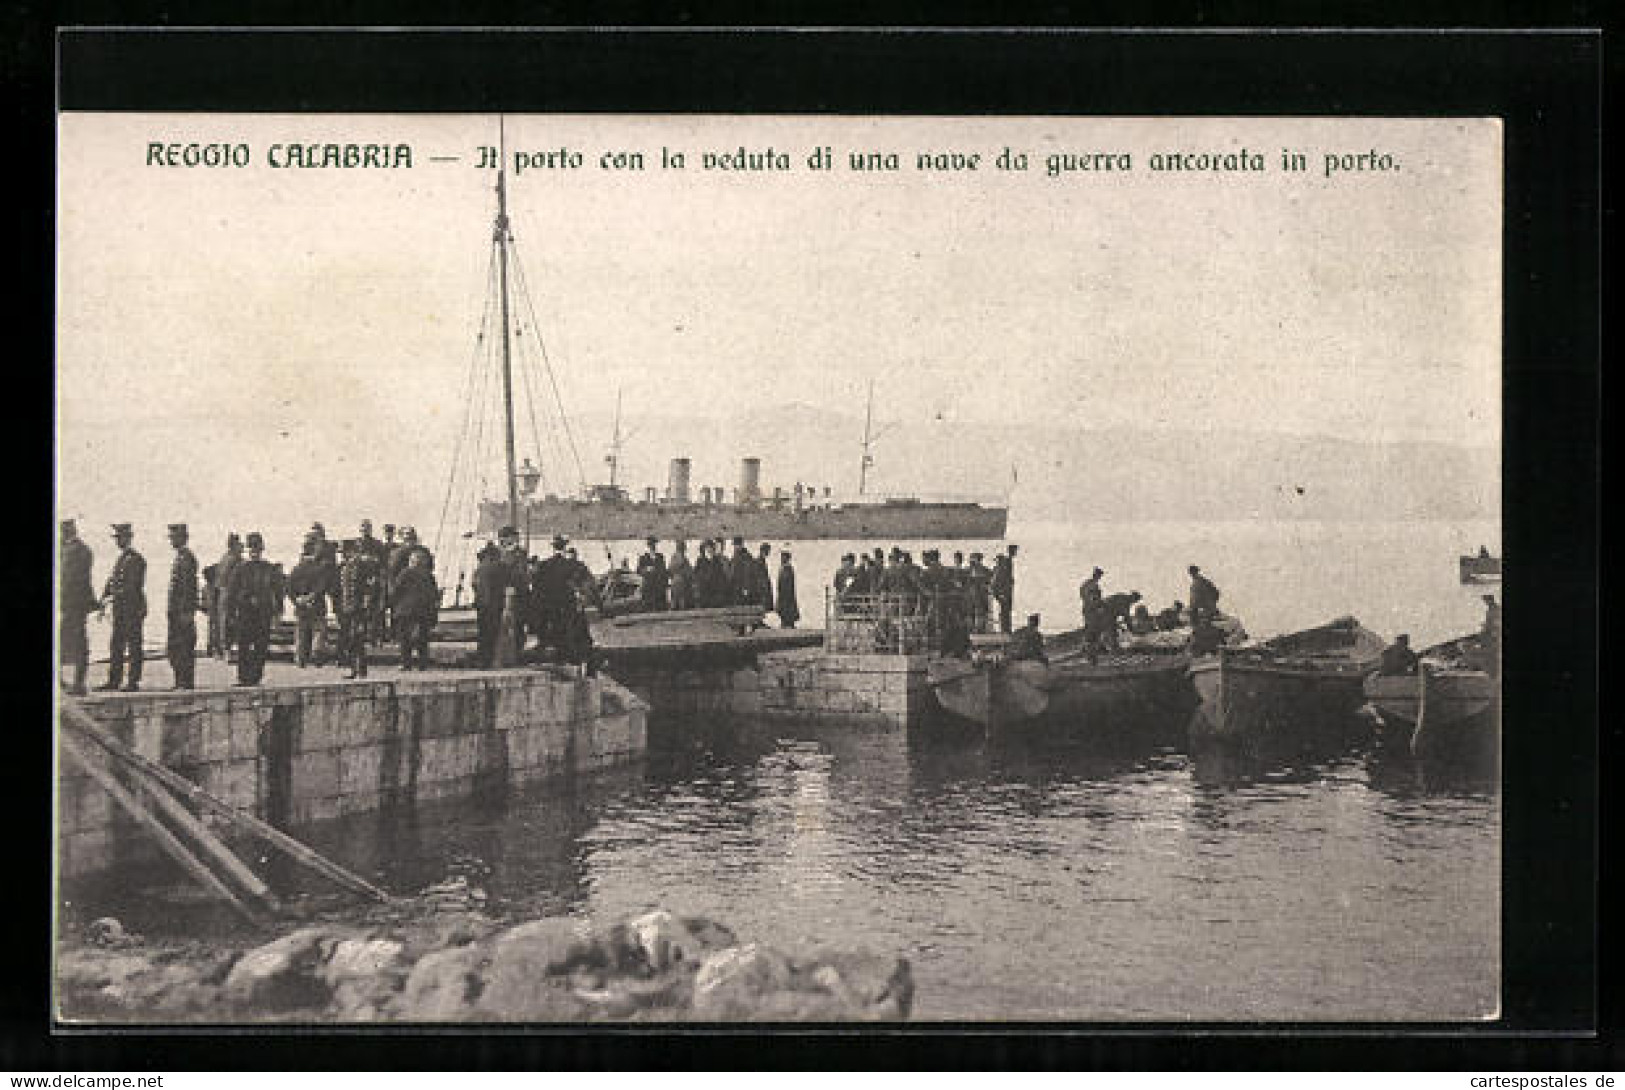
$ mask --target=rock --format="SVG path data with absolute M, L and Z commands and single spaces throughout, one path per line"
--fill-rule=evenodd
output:
M 120 947 L 134 944 L 140 940 L 127 932 L 117 918 L 109 916 L 99 918 L 91 922 L 86 928 L 88 940 L 97 945 L 107 947 Z
M 683 922 L 668 911 L 655 910 L 628 921 L 625 926 L 633 946 L 646 966 L 655 973 L 662 973 L 684 962 L 701 963 L 707 951 L 703 942 Z
M 403 948 L 403 943 L 385 939 L 351 939 L 343 939 L 335 944 L 318 974 L 321 980 L 331 988 L 349 980 L 375 977 L 392 967 L 398 960 Z
M 849 1011 L 846 1017 L 870 1020 L 905 1020 L 910 1013 L 914 991 L 911 967 L 906 959 L 885 957 L 862 951 L 838 951 L 825 949 L 802 961 L 803 978 L 810 984 L 837 998 Z
M 783 956 L 768 948 L 749 943 L 712 954 L 701 965 L 694 979 L 692 1009 L 694 1016 L 708 1020 L 735 1020 L 752 1018 L 764 996 L 788 989 L 793 979 L 792 967 Z
M 326 1003 L 328 988 L 315 974 L 324 954 L 341 936 L 326 926 L 309 926 L 295 931 L 272 942 L 248 951 L 233 966 L 224 981 L 225 994 L 235 1002 L 258 1004 L 274 1008 L 317 1006 Z
M 687 929 L 701 944 L 707 953 L 739 945 L 736 934 L 728 928 L 704 917 L 682 917 L 682 923 Z
M 484 953 L 478 945 L 467 945 L 429 953 L 414 966 L 395 1005 L 396 1016 L 407 1021 L 447 1021 L 464 1020 L 471 1015 L 471 995 L 477 983 L 476 971 L 484 959 Z
M 56 979 L 59 986 L 98 989 L 113 983 L 121 983 L 131 976 L 151 968 L 152 962 L 147 957 L 131 954 L 114 954 L 86 948 L 76 948 L 60 952 L 56 962 Z
M 544 918 L 514 927 L 500 934 L 490 945 L 490 959 L 478 1005 L 482 1016 L 505 1021 L 553 1021 L 576 1020 L 584 1011 L 583 1004 L 572 996 L 566 979 L 572 967 L 596 958 L 596 951 L 577 921 L 564 918 Z

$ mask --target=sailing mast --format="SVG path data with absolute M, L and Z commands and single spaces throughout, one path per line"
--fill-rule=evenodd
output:
M 617 474 L 620 454 L 625 437 L 621 434 L 621 424 L 622 390 L 618 388 L 613 430 L 610 452 L 606 459 L 610 470 L 609 485 L 612 491 L 617 487 Z
M 869 383 L 862 456 L 860 468 L 860 478 L 858 494 L 863 495 L 865 490 L 867 471 L 873 463 L 870 449 L 874 439 L 872 435 L 872 418 L 874 383 L 872 378 Z
M 520 526 L 518 484 L 515 457 L 514 412 L 512 382 L 508 254 L 508 247 L 512 242 L 506 206 L 505 171 L 505 131 L 499 117 L 499 134 L 500 154 L 497 187 L 498 209 L 494 227 L 493 240 L 498 249 L 500 296 L 500 309 L 502 328 L 501 348 L 504 410 L 508 524 L 516 527 Z M 529 528 L 527 519 L 522 531 L 528 548 Z

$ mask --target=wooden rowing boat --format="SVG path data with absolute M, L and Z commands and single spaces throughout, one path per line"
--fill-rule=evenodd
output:
M 1191 719 L 1192 740 L 1246 741 L 1251 740 L 1295 741 L 1311 739 L 1346 724 L 1364 702 L 1364 680 L 1377 664 L 1385 642 L 1351 617 L 1343 617 L 1321 626 L 1244 647 L 1226 648 L 1190 663 L 1188 672 L 1200 702 L 1199 713 Z
M 1477 637 L 1466 637 L 1422 651 L 1417 672 L 1403 675 L 1372 674 L 1364 681 L 1363 692 L 1378 716 L 1379 738 L 1387 748 L 1405 750 L 1417 757 L 1436 757 L 1493 750 L 1499 736 L 1500 690 L 1498 678 L 1482 667 L 1482 651 Z
M 1503 565 L 1501 558 L 1481 553 L 1477 555 L 1463 555 L 1459 557 L 1459 567 L 1460 583 L 1467 584 L 1482 582 L 1497 582 L 1502 579 Z
M 1018 737 L 1070 741 L 1129 734 L 1153 738 L 1156 722 L 1180 723 L 1191 708 L 1190 690 L 1184 675 L 1190 660 L 1176 633 L 1158 633 L 1163 638 L 1132 642 L 1122 650 L 1102 651 L 1092 662 L 1084 647 L 1083 632 L 1080 628 L 1048 640 L 1048 662 L 1009 659 L 1000 649 L 978 652 L 969 658 L 938 657 L 927 664 L 928 678 L 941 708 L 949 714 L 982 727 L 989 737 Z

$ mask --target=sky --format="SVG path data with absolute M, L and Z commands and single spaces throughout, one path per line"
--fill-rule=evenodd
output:
M 541 334 L 571 416 L 607 420 L 622 389 L 629 411 L 725 421 L 746 410 L 790 402 L 859 415 L 871 380 L 889 421 L 1192 431 L 1265 431 L 1385 443 L 1420 439 L 1496 449 L 1500 430 L 1501 128 L 1493 119 L 1277 119 L 670 117 L 508 116 L 504 126 L 509 154 L 580 150 L 582 168 L 509 173 L 513 230 L 536 315 L 520 336 Z M 372 505 L 427 522 L 442 505 L 488 284 L 494 173 L 475 167 L 476 148 L 498 142 L 495 116 L 62 114 L 59 125 L 57 373 L 60 507 L 84 518 L 179 518 L 196 509 L 292 523 Z M 411 144 L 411 170 L 271 170 L 266 149 L 294 141 Z M 150 142 L 249 144 L 246 169 L 147 166 Z M 1236 152 L 1262 152 L 1265 172 L 1152 173 L 1152 152 Z M 786 152 L 791 171 L 748 173 L 700 169 L 702 151 Z M 1132 172 L 1046 174 L 1049 154 L 1129 151 Z M 1398 169 L 1324 175 L 1324 154 L 1387 153 Z M 912 168 L 917 151 L 980 153 L 977 171 L 923 172 Z M 896 152 L 898 172 L 853 172 L 848 152 Z M 604 150 L 643 151 L 643 172 L 601 170 Z M 992 169 L 1004 147 L 1029 153 L 1027 172 Z M 1281 149 L 1303 150 L 1309 170 L 1283 174 Z M 686 170 L 660 169 L 661 147 L 686 151 Z M 809 171 L 807 155 L 828 146 L 837 168 Z

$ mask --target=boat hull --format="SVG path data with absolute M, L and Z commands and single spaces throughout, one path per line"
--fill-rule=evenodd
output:
M 709 504 L 624 503 L 551 499 L 529 502 L 522 513 L 532 538 L 557 534 L 584 540 L 692 540 L 704 537 L 793 540 L 943 539 L 1000 540 L 1006 533 L 1008 509 L 971 503 L 934 503 L 872 504 L 796 509 Z M 505 503 L 482 502 L 477 533 L 491 534 L 509 521 Z
M 1094 665 L 1081 660 L 1051 665 L 1034 661 L 992 661 L 978 664 L 956 659 L 935 660 L 927 666 L 933 690 L 944 712 L 980 727 L 990 739 L 1072 742 L 1129 737 L 1155 738 L 1157 722 L 1177 725 L 1192 705 L 1182 656 L 1118 655 L 1104 657 Z
M 1502 578 L 1502 560 L 1497 557 L 1461 556 L 1459 560 L 1460 583 L 1465 584 L 1484 582 L 1499 582 Z
M 1203 658 L 1191 664 L 1189 674 L 1199 702 L 1199 713 L 1191 718 L 1191 739 L 1225 742 L 1254 741 L 1308 741 L 1343 732 L 1365 700 L 1363 687 L 1364 675 L 1374 663 L 1364 662 L 1341 669 L 1292 668 L 1264 663 L 1237 661 L 1226 655 Z
M 1500 728 L 1500 697 L 1498 680 L 1484 671 L 1459 669 L 1436 669 L 1425 667 L 1418 675 L 1420 694 L 1417 718 L 1410 742 L 1411 753 L 1419 758 L 1436 759 L 1451 757 L 1490 757 L 1498 751 Z

